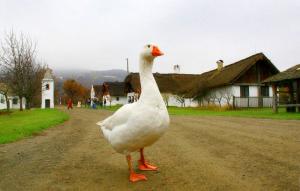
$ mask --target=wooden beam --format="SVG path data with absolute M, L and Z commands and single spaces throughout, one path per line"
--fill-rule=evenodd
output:
M 296 89 L 296 103 L 299 104 L 300 104 L 300 79 L 297 79 L 296 84 L 297 82 Z M 300 105 L 298 108 L 298 112 L 300 112 Z
M 289 88 L 289 92 L 291 103 L 292 104 L 294 104 L 294 100 L 295 100 L 294 96 L 294 92 L 293 81 L 291 81 L 288 86 Z
M 260 83 L 234 83 L 231 85 L 242 86 L 264 86 L 264 84 Z
M 274 113 L 278 113 L 277 100 L 277 85 L 276 84 L 272 84 L 273 96 L 273 111 Z

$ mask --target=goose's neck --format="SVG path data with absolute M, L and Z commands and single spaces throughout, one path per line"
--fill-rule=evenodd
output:
M 154 60 L 149 60 L 142 58 L 140 58 L 139 72 L 140 76 L 141 92 L 140 101 L 147 102 L 153 104 L 159 104 L 164 103 L 158 87 L 156 82 L 152 73 L 153 61 Z

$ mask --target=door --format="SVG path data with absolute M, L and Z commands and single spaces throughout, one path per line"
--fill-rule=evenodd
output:
M 45 102 L 45 108 L 50 108 L 50 99 L 46 99 Z

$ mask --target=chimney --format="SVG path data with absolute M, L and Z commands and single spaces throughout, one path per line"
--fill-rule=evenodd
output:
M 178 65 L 174 65 L 173 67 L 174 73 L 175 73 L 179 74 L 180 72 L 180 66 Z
M 129 60 L 130 59 L 126 58 L 127 68 L 127 72 L 129 75 Z
M 219 60 L 215 63 L 217 63 L 217 70 L 220 71 L 221 71 L 223 67 L 223 62 L 224 64 L 223 60 Z

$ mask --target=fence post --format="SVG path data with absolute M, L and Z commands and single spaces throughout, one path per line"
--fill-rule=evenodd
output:
M 249 109 L 249 99 L 251 98 L 247 97 L 248 103 L 247 101 L 248 107 Z
M 235 96 L 233 96 L 233 109 L 235 109 Z
M 273 94 L 273 112 L 278 113 L 277 100 L 277 87 L 274 83 L 272 86 Z

